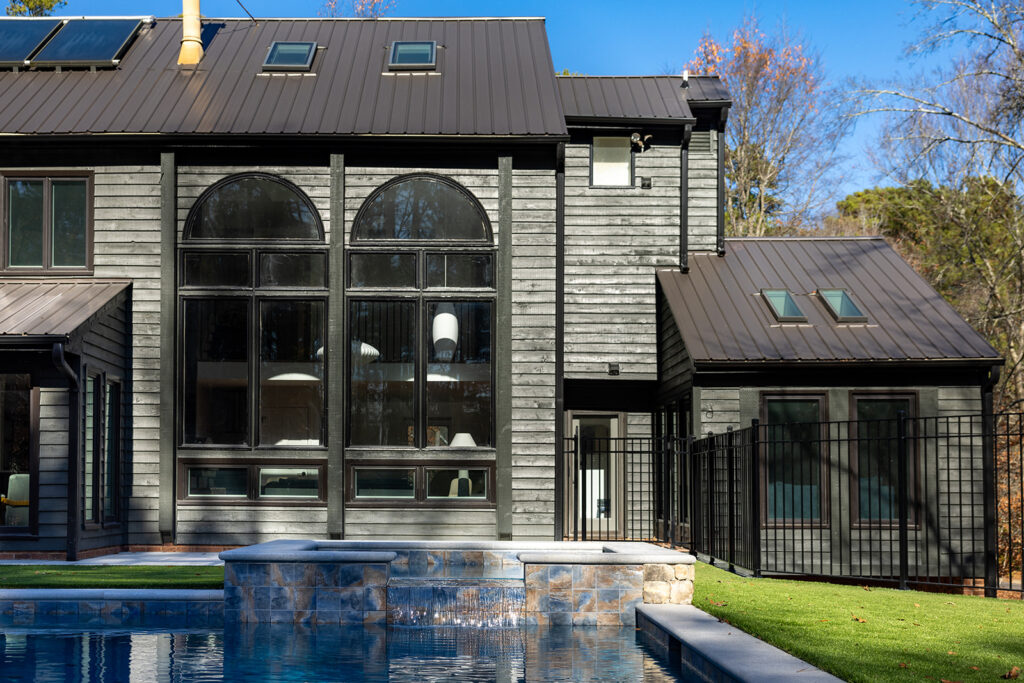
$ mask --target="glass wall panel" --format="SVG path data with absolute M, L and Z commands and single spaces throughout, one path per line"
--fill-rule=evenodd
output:
M 43 223 L 44 203 L 43 198 L 44 180 L 11 180 L 8 184 L 8 229 L 9 233 L 8 252 L 8 266 L 43 267 Z
M 900 411 L 911 417 L 911 399 L 907 397 L 884 397 L 875 398 L 855 397 L 857 428 L 857 440 L 855 449 L 858 519 L 873 521 L 898 519 L 897 499 L 898 483 L 898 419 Z M 910 491 L 914 490 L 913 482 L 914 466 L 907 468 L 911 476 Z
M 188 467 L 188 497 L 206 497 L 210 496 L 242 498 L 247 497 L 247 482 L 248 476 L 246 468 L 205 467 Z
M 217 239 L 316 239 L 320 238 L 319 227 L 312 206 L 290 186 L 277 180 L 261 176 L 242 176 L 221 184 L 205 196 L 194 217 L 188 238 Z
M 426 266 L 427 287 L 493 287 L 493 271 L 491 255 L 483 254 L 428 254 Z
M 84 447 L 85 457 L 83 477 L 84 487 L 83 507 L 85 521 L 94 521 L 94 475 L 96 471 L 95 462 L 98 456 L 97 443 L 97 429 L 98 407 L 96 397 L 98 386 L 96 377 L 90 376 L 86 378 L 85 395 L 85 440 Z
M 427 469 L 427 498 L 472 498 L 487 499 L 487 489 L 488 469 Z
M 326 286 L 326 255 L 322 253 L 272 253 L 264 252 L 259 255 L 260 271 L 259 286 L 270 287 L 310 287 L 321 288 Z
M 354 473 L 354 489 L 356 498 L 415 498 L 415 469 L 403 469 L 355 468 Z
M 183 304 L 184 347 L 183 390 L 183 443 L 191 444 L 245 445 L 249 443 L 248 418 L 249 387 L 248 368 L 250 335 L 248 319 L 249 300 L 225 297 L 216 299 L 188 299 Z
M 319 494 L 319 470 L 314 467 L 299 468 L 275 467 L 275 468 L 259 468 L 259 496 L 263 498 L 317 498 Z
M 817 423 L 821 421 L 821 401 L 816 398 L 772 398 L 765 400 L 767 452 L 767 500 L 768 518 L 773 520 L 816 521 L 822 519 L 821 500 L 821 461 L 822 449 L 820 427 Z
M 358 301 L 350 303 L 350 444 L 355 445 L 376 445 L 415 446 L 415 371 L 416 307 L 413 302 L 389 301 Z
M 3 495 L 0 499 L 0 525 L 11 527 L 28 527 L 30 518 L 32 438 L 31 411 L 31 379 L 29 374 L 0 374 L 0 487 Z
M 118 479 L 120 452 L 120 385 L 112 382 L 107 382 L 107 388 L 105 413 L 106 417 L 103 469 L 103 515 L 105 520 L 114 519 L 118 517 L 116 508 L 118 488 Z
M 355 240 L 443 240 L 482 241 L 488 239 L 485 219 L 477 206 L 463 191 L 440 179 L 428 177 L 416 177 L 399 181 L 388 186 L 367 201 L 361 210 L 358 223 L 352 228 Z
M 260 445 L 318 445 L 323 443 L 324 385 L 324 305 L 322 301 L 265 300 L 260 303 L 260 322 L 261 326 L 259 440 Z
M 186 286 L 209 287 L 251 287 L 250 253 L 246 252 L 191 252 L 184 254 L 182 284 Z
M 416 262 L 416 253 L 360 253 L 350 255 L 349 280 L 349 287 L 417 287 Z
M 60 180 L 54 179 L 51 183 L 51 215 L 52 229 L 51 236 L 52 266 L 57 267 L 85 267 L 87 263 L 87 184 L 85 180 Z
M 492 304 L 488 302 L 428 302 L 426 321 L 427 364 L 426 379 L 427 446 L 467 447 L 491 445 L 492 385 L 491 359 L 492 351 Z

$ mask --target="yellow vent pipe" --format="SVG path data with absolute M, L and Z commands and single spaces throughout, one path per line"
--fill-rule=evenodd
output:
M 195 65 L 199 63 L 204 53 L 201 37 L 201 29 L 199 0 L 183 0 L 182 27 L 183 33 L 178 61 L 178 65 Z

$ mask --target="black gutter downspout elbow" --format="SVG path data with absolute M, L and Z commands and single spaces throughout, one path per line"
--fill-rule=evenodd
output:
M 997 517 L 996 508 L 996 472 L 995 451 L 996 421 L 994 413 L 993 390 L 1000 377 L 1000 367 L 992 367 L 982 387 L 982 433 L 984 524 L 984 597 L 996 597 L 998 586 L 998 567 L 997 563 L 998 545 L 996 530 Z
M 69 562 L 77 560 L 79 541 L 79 521 L 78 516 L 80 507 L 79 494 L 79 470 L 80 464 L 79 451 L 80 415 L 80 379 L 74 369 L 66 362 L 64 342 L 56 342 L 52 348 L 51 357 L 54 367 L 69 379 L 68 414 L 68 457 L 66 558 Z

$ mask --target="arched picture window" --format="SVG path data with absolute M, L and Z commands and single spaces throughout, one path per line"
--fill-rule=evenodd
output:
M 244 174 L 223 179 L 204 192 L 190 213 L 186 228 L 185 239 L 206 240 L 323 240 L 323 230 L 316 210 L 311 201 L 297 187 L 285 180 L 268 174 Z
M 179 443 L 184 447 L 215 449 L 311 449 L 325 446 L 325 399 L 327 256 L 321 220 L 311 200 L 294 184 L 272 175 L 252 173 L 227 177 L 211 186 L 196 202 L 188 216 L 178 264 L 180 357 L 179 412 Z
M 493 440 L 494 249 L 490 224 L 483 207 L 469 191 L 447 178 L 430 174 L 416 174 L 393 179 L 368 196 L 355 219 L 348 257 L 349 403 L 348 445 L 454 449 L 492 446 Z

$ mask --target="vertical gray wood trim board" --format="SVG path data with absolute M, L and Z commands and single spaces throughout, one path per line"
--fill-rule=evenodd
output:
M 160 153 L 161 172 L 160 189 L 161 194 L 160 215 L 161 243 L 160 270 L 160 381 L 162 388 L 160 400 L 159 508 L 158 523 L 161 541 L 165 543 L 174 543 L 175 489 L 175 444 L 177 431 L 175 421 L 175 401 L 176 397 L 175 364 L 175 273 L 177 218 L 177 171 L 175 153 Z
M 496 338 L 497 348 L 496 426 L 498 430 L 496 444 L 496 494 L 497 508 L 496 531 L 499 540 L 511 540 L 513 532 L 512 442 L 512 281 L 512 178 L 513 158 L 509 156 L 498 156 L 498 205 L 497 322 L 496 329 L 500 331 Z
M 692 125 L 688 124 L 683 127 L 683 131 L 680 149 L 680 241 L 679 264 L 681 273 L 688 273 L 689 230 L 688 221 L 689 167 L 688 160 L 690 139 L 692 134 Z
M 717 134 L 717 188 L 717 251 L 719 255 L 725 255 L 725 203 L 726 196 L 724 162 L 724 136 L 725 124 L 729 108 L 722 107 Z
M 564 473 L 563 469 L 564 413 L 564 340 L 565 298 L 565 159 L 566 147 L 564 141 L 556 145 L 556 254 L 555 271 L 556 286 L 555 315 L 555 416 L 554 470 L 555 479 L 554 504 L 554 540 L 562 540 L 564 534 L 563 503 Z
M 344 209 L 345 187 L 345 167 L 343 154 L 330 154 L 330 210 L 331 224 L 329 254 L 328 337 L 328 417 L 327 493 L 328 507 L 327 528 L 330 539 L 341 539 L 344 534 L 344 430 L 346 410 L 344 399 L 346 381 L 345 370 L 345 325 L 346 321 L 344 293 L 345 273 L 345 230 Z

